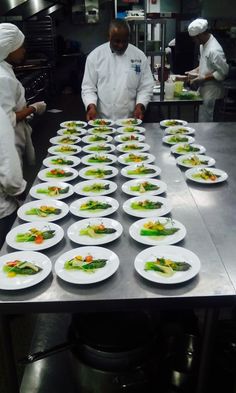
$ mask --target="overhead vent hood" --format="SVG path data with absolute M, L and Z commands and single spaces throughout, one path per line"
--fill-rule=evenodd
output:
M 35 16 L 43 11 L 48 13 L 49 14 L 55 11 L 58 7 L 62 7 L 60 1 L 54 0 L 1 0 L 1 6 L 0 16 L 4 16 L 8 22 L 9 21 L 19 17 L 23 20 L 31 18 Z M 56 8 L 52 7 L 56 6 Z M 3 2 L 3 8 L 2 6 Z

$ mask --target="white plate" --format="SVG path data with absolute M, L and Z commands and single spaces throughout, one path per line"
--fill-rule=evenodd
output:
M 151 154 L 145 153 L 125 153 L 127 154 L 123 154 L 118 157 L 118 162 L 124 165 L 140 164 L 145 163 L 143 164 L 148 164 L 154 162 L 155 160 L 155 156 Z M 146 159 L 142 161 L 132 161 L 126 162 L 126 159 L 128 159 L 130 154 L 134 154 L 139 157 L 142 158 L 146 157 Z
M 117 255 L 112 251 L 102 247 L 96 247 L 86 246 L 71 250 L 61 255 L 57 260 L 55 264 L 55 271 L 58 276 L 63 280 L 70 283 L 75 284 L 91 284 L 99 282 L 105 280 L 116 272 L 119 266 L 119 259 Z M 69 260 L 73 258 L 78 255 L 82 255 L 80 256 L 85 257 L 88 255 L 92 255 L 96 259 L 104 258 L 108 260 L 107 264 L 102 268 L 98 269 L 95 273 L 91 274 L 81 271 L 68 270 L 64 269 L 64 263 Z
M 108 126 L 104 127 L 96 127 L 88 129 L 88 133 L 94 135 L 99 135 L 101 136 L 110 134 L 114 134 L 116 131 L 116 129 Z
M 176 246 L 157 246 L 148 248 L 139 253 L 136 258 L 134 264 L 135 269 L 140 275 L 146 279 L 155 283 L 168 284 L 176 284 L 181 283 L 187 281 L 196 276 L 199 272 L 201 267 L 201 263 L 199 259 L 196 254 L 189 250 L 185 248 Z M 192 266 L 189 270 L 181 272 L 176 272 L 173 276 L 169 277 L 164 277 L 154 271 L 145 271 L 144 268 L 145 262 L 154 260 L 155 257 L 170 259 L 174 261 L 187 262 Z
M 90 144 L 86 146 L 85 145 L 82 149 L 83 152 L 91 154 L 94 153 L 108 153 L 108 154 L 114 151 L 115 150 L 115 146 L 114 145 L 105 143 L 105 144 L 96 143 L 94 144 Z M 97 147 L 98 145 L 100 148 L 101 149 L 97 151 L 92 150 Z M 107 150 L 108 149 L 110 150 Z
M 52 265 L 50 260 L 48 257 L 41 253 L 33 251 L 19 251 L 11 253 L 0 256 L 0 290 L 15 290 L 24 289 L 35 285 L 44 280 L 50 273 L 52 269 Z M 33 275 L 18 275 L 14 277 L 7 277 L 7 274 L 2 271 L 3 267 L 6 263 L 15 260 L 25 261 L 32 262 L 43 269 L 38 273 Z
M 204 146 L 197 144 L 193 143 L 193 145 L 191 142 L 191 146 L 198 149 L 198 151 L 194 152 L 186 152 L 188 151 L 182 152 L 178 152 L 178 148 L 185 145 L 185 143 L 179 143 L 174 145 L 170 147 L 170 149 L 172 153 L 180 155 L 186 155 L 187 153 L 196 154 L 201 154 L 205 153 L 206 150 Z
M 61 156 L 56 155 L 54 156 L 50 156 L 44 159 L 43 161 L 43 165 L 50 168 L 50 167 L 54 168 L 52 167 L 75 167 L 79 165 L 81 160 L 80 159 L 79 157 L 73 156 L 65 156 L 61 155 Z M 58 160 L 61 159 L 68 161 L 71 161 L 71 164 L 61 164 L 53 163 L 53 160 Z
M 49 139 L 49 142 L 52 144 L 58 145 L 59 144 L 68 144 L 72 145 L 77 144 L 81 141 L 81 138 L 77 136 L 73 136 L 67 135 L 69 136 L 56 136 L 52 138 Z M 69 139 L 69 141 L 64 142 L 62 141 L 66 139 Z
M 108 218 L 89 218 L 78 221 L 71 225 L 68 229 L 67 234 L 70 240 L 76 243 L 84 245 L 91 245 L 89 246 L 105 244 L 115 240 L 120 237 L 123 231 L 122 225 L 118 221 Z M 117 231 L 111 234 L 106 234 L 95 237 L 91 237 L 87 235 L 80 235 L 80 230 L 85 229 L 89 226 L 98 225 L 102 224 L 108 228 L 112 228 Z
M 192 137 L 187 135 L 180 135 L 179 137 L 185 140 L 179 141 L 170 141 L 172 140 L 170 139 L 175 137 L 175 135 L 167 135 L 162 138 L 162 140 L 163 142 L 170 145 L 174 145 L 180 143 L 192 143 L 196 140 Z
M 191 168 L 186 171 L 185 174 L 187 178 L 188 179 L 198 183 L 205 184 L 214 184 L 222 182 L 226 180 L 227 180 L 228 176 L 227 173 L 222 170 L 215 168 L 205 168 L 208 169 L 213 173 L 216 175 L 217 175 L 221 176 L 214 181 L 210 180 L 199 179 L 193 178 L 193 175 L 203 170 L 202 168 Z
M 167 128 L 168 127 L 172 127 L 176 125 L 179 126 L 185 126 L 189 123 L 188 122 L 183 120 L 177 119 L 166 119 L 160 122 L 160 126 L 163 127 Z M 171 121 L 173 124 L 170 124 Z M 175 122 L 175 125 L 174 123 L 172 122 Z
M 76 169 L 69 167 L 61 167 L 59 166 L 55 168 L 46 168 L 38 172 L 38 177 L 40 180 L 47 181 L 51 180 L 60 181 L 69 181 L 74 180 L 77 176 L 78 178 L 78 172 Z M 51 171 L 57 170 L 58 169 L 65 172 L 65 174 L 70 172 L 70 176 L 51 177 L 47 175 Z
M 123 205 L 123 209 L 126 213 L 135 217 L 152 217 L 155 215 L 158 217 L 168 214 L 171 211 L 172 207 L 167 199 L 162 197 L 156 196 L 151 196 L 148 196 L 147 197 L 143 196 L 134 197 L 127 200 Z M 163 203 L 161 207 L 157 209 L 149 209 L 151 210 L 146 209 L 140 210 L 131 208 L 131 204 L 134 202 L 139 202 L 144 201 L 147 200 L 154 202 L 158 202 Z
M 130 226 L 129 233 L 132 238 L 140 243 L 147 245 L 167 245 L 174 244 L 182 240 L 186 235 L 186 229 L 184 225 L 177 220 L 173 220 L 163 217 L 153 216 L 149 218 L 144 218 L 135 222 Z M 165 226 L 168 228 L 179 228 L 179 231 L 171 235 L 165 236 L 154 237 L 144 236 L 140 235 L 140 231 L 144 224 L 150 221 L 154 222 L 158 221 L 161 223 L 169 223 Z
M 145 128 L 144 127 L 136 126 L 124 126 L 126 127 L 121 127 L 117 128 L 117 132 L 119 133 L 128 135 L 133 134 L 140 134 L 145 132 Z
M 119 119 L 115 121 L 116 125 L 121 126 L 136 126 L 142 123 L 142 120 L 140 119 L 130 118 L 127 118 L 123 119 Z
M 71 129 L 61 128 L 63 129 L 59 129 L 57 132 L 58 135 L 65 136 L 79 137 L 86 134 L 87 132 L 88 131 L 82 128 Z
M 134 152 L 139 153 L 137 152 L 142 152 L 150 150 L 150 145 L 146 144 L 147 143 L 137 142 L 128 142 L 126 143 L 120 144 L 116 146 L 117 151 L 124 153 L 129 153 Z M 132 145 L 139 147 L 137 148 L 132 148 Z
M 118 174 L 118 169 L 111 166 L 98 166 L 92 165 L 94 166 L 89 166 L 84 168 L 79 171 L 79 176 L 85 179 L 96 179 L 94 180 L 106 179 L 114 177 Z M 87 171 L 92 171 L 96 169 L 108 171 L 106 170 L 111 171 L 111 174 L 104 175 L 100 177 L 97 176 L 92 174 L 93 175 L 87 174 Z
M 75 155 L 81 152 L 81 147 L 76 145 L 56 145 L 48 148 L 48 153 L 55 155 Z M 73 150 L 68 150 L 68 149 L 72 149 Z
M 195 133 L 195 129 L 191 127 L 183 126 L 170 126 L 172 127 L 167 127 L 165 130 L 165 135 L 177 135 L 175 134 L 184 135 L 191 135 Z M 184 133 L 183 131 L 184 129 Z
M 90 154 L 83 157 L 81 161 L 84 165 L 103 165 L 101 166 L 107 165 L 111 165 L 117 161 L 117 157 L 115 155 L 102 153 L 93 153 L 95 154 Z M 96 156 L 97 157 L 103 156 L 110 160 L 110 162 L 104 162 L 100 163 L 96 162 L 97 163 L 89 162 L 90 157 L 91 158 Z
M 130 135 L 126 135 L 120 134 L 116 136 L 114 138 L 116 142 L 123 143 L 132 142 L 136 143 L 139 142 L 143 142 L 145 140 L 145 136 L 141 134 L 131 133 Z M 130 138 L 127 140 L 125 140 L 125 138 Z M 136 139 L 131 139 L 134 138 Z
M 46 199 L 50 198 L 59 200 L 64 199 L 74 194 L 74 187 L 69 184 L 64 182 L 60 182 L 52 181 L 50 182 L 46 182 L 37 184 L 31 188 L 29 192 L 32 197 L 38 199 Z M 50 195 L 42 193 L 40 193 L 36 192 L 40 189 L 48 189 L 48 187 L 56 187 L 61 188 L 63 189 L 68 188 L 68 192 L 67 192 L 63 194 L 59 194 L 50 196 Z
M 87 218 L 92 217 L 104 217 L 112 214 L 119 208 L 119 204 L 117 200 L 113 198 L 105 196 L 95 196 L 93 197 L 87 197 L 81 198 L 71 203 L 70 208 L 70 212 L 76 216 L 81 217 Z M 90 210 L 80 210 L 80 206 L 83 204 L 87 203 L 89 201 L 96 201 L 104 203 L 108 203 L 112 206 L 106 209 Z
M 130 195 L 136 196 L 147 195 L 158 195 L 163 193 L 166 192 L 167 188 L 167 184 L 162 181 L 155 179 L 147 179 L 143 178 L 145 179 L 136 179 L 130 180 L 126 182 L 122 185 L 122 191 L 127 194 Z M 133 191 L 129 188 L 132 186 L 137 186 L 144 182 L 148 182 L 155 185 L 159 187 L 157 190 L 142 192 L 137 191 Z
M 193 152 L 192 154 L 181 155 L 176 158 L 176 161 L 178 165 L 188 168 L 194 168 L 205 167 L 209 167 L 215 165 L 215 159 L 214 159 L 211 157 L 203 155 L 195 154 L 194 156 Z M 189 163 L 185 163 L 182 161 L 192 157 L 195 156 L 200 160 L 209 162 L 207 164 L 193 165 Z
M 66 128 L 70 129 L 68 128 L 83 128 L 87 126 L 87 122 L 79 120 L 67 120 L 69 121 L 65 121 L 61 123 L 60 122 L 60 127 Z M 71 124 L 71 123 L 75 123 L 76 124 Z
M 114 124 L 114 121 L 110 119 L 104 119 L 98 118 L 100 119 L 91 120 L 88 122 L 88 126 L 89 125 L 93 127 L 104 126 L 108 126 L 108 127 Z
M 18 210 L 17 213 L 18 217 L 25 221 L 31 222 L 32 221 L 45 221 L 50 222 L 58 220 L 62 218 L 68 214 L 69 210 L 69 208 L 67 204 L 63 202 L 57 200 L 49 199 L 45 199 L 44 201 L 38 200 L 23 204 Z M 48 206 L 60 209 L 61 211 L 59 214 L 55 215 L 56 214 L 51 214 L 45 217 L 43 217 L 36 215 L 32 215 L 26 214 L 27 211 L 33 208 L 39 208 L 42 206 Z
M 116 191 L 117 187 L 117 184 L 114 182 L 107 180 L 99 179 L 97 180 L 88 180 L 80 182 L 75 186 L 74 185 L 74 190 L 78 195 L 89 196 L 103 195 L 107 195 Z M 109 185 L 109 189 L 100 191 L 100 192 L 89 191 L 85 191 L 84 188 L 84 187 L 88 186 L 92 186 L 94 184 L 99 184 L 97 183 L 105 185 Z
M 46 221 L 34 221 L 36 222 L 31 222 L 20 225 L 15 227 L 7 234 L 6 239 L 7 244 L 13 248 L 20 250 L 30 251 L 47 249 L 55 245 L 61 241 L 64 236 L 64 232 L 62 228 L 58 225 L 53 223 L 49 223 Z M 17 242 L 15 239 L 17 234 L 22 233 L 26 233 L 30 228 L 35 228 L 39 230 L 56 230 L 55 234 L 53 238 L 45 240 L 40 244 L 36 244 L 35 242 Z
M 135 179 L 138 178 L 151 178 L 160 175 L 161 171 L 161 169 L 157 166 L 149 164 L 145 164 L 144 167 L 146 168 L 153 169 L 154 171 L 153 173 L 141 174 L 130 174 L 129 171 L 132 171 L 143 165 L 138 164 L 140 165 L 135 164 L 137 165 L 125 166 L 125 167 L 121 169 L 121 174 L 126 177 Z
M 102 143 L 110 143 L 113 139 L 113 137 L 109 135 L 93 135 L 89 134 L 91 135 L 87 135 L 82 138 L 82 142 L 87 144 Z M 106 140 L 102 141 L 94 141 L 90 139 L 95 137 L 96 136 L 100 136 L 104 138 Z

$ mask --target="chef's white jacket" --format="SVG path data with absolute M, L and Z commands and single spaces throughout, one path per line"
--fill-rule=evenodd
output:
M 26 183 L 23 178 L 21 166 L 19 157 L 17 151 L 15 147 L 15 138 L 14 131 L 8 118 L 6 114 L 0 106 L 0 219 L 5 217 L 13 213 L 17 209 L 18 205 L 17 201 L 14 197 L 22 193 L 26 187 Z
M 13 69 L 11 65 L 5 61 L 1 61 L 0 64 L 0 105 L 4 110 L 8 116 L 15 131 L 15 144 L 21 160 L 22 162 L 23 155 L 26 154 L 28 159 L 28 163 L 34 163 L 34 159 L 35 157 L 33 145 L 31 140 L 31 136 L 32 130 L 28 123 L 24 120 L 16 123 L 16 116 L 15 112 L 22 110 L 26 106 L 25 93 L 24 87 L 22 85 L 15 75 Z
M 130 43 L 123 55 L 118 55 L 112 52 L 110 46 L 109 42 L 98 47 L 89 54 L 86 61 L 85 71 L 82 86 L 82 97 L 86 110 L 88 105 L 92 103 L 96 105 L 99 117 L 104 118 L 116 119 L 132 117 L 136 103 L 141 103 L 146 107 L 151 98 L 153 91 L 154 82 L 148 61 L 143 52 Z
M 222 82 L 228 74 L 229 68 L 228 64 L 227 64 L 224 52 L 221 46 L 212 34 L 206 44 L 200 46 L 199 77 L 203 77 L 209 73 L 213 73 L 214 79 L 204 82 L 203 86 L 200 87 L 200 93 L 203 98 L 203 105 L 200 107 L 199 118 L 200 121 L 213 121 L 213 114 L 214 110 L 215 100 L 223 97 L 224 88 Z

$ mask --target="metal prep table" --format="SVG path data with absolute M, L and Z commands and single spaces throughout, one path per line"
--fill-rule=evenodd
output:
M 235 151 L 236 140 L 234 123 L 199 123 L 193 125 L 196 130 L 195 136 L 196 142 L 204 145 L 207 150 L 206 154 L 216 158 L 216 167 L 226 170 L 229 176 L 228 181 L 214 186 L 204 186 L 185 180 L 184 173 L 176 166 L 174 157 L 170 153 L 169 145 L 163 145 L 161 140 L 163 133 L 158 124 L 146 124 L 146 141 L 151 147 L 150 152 L 156 156 L 155 164 L 161 167 L 162 171 L 160 178 L 167 183 L 168 189 L 166 195 L 173 205 L 171 216 L 185 224 L 188 236 L 177 245 L 188 248 L 199 256 L 202 264 L 202 268 L 199 275 L 188 282 L 170 287 L 151 283 L 139 277 L 134 270 L 133 263 L 136 256 L 145 246 L 134 241 L 129 235 L 129 227 L 136 218 L 126 215 L 122 210 L 122 203 L 130 197 L 122 193 L 121 184 L 129 179 L 123 178 L 120 174 L 114 179 L 118 185 L 118 189 L 113 196 L 120 202 L 120 209 L 111 216 L 122 223 L 124 231 L 120 239 L 106 245 L 120 257 L 120 266 L 115 275 L 103 282 L 86 287 L 67 284 L 58 278 L 52 273 L 45 281 L 34 287 L 14 293 L 0 291 L 0 309 L 2 316 L 1 338 L 3 343 L 7 343 L 5 362 L 9 369 L 10 384 L 9 393 L 18 392 L 17 382 L 14 378 L 14 365 L 11 356 L 10 340 L 6 340 L 7 330 L 7 315 L 14 313 L 67 313 L 83 311 L 99 312 L 104 310 L 125 309 L 144 307 L 153 307 L 157 309 L 180 308 L 185 307 L 190 308 L 197 307 L 206 309 L 206 320 L 197 393 L 203 392 L 205 372 L 207 363 L 208 347 L 215 309 L 233 303 L 236 292 L 236 277 L 232 257 L 236 252 L 233 230 L 236 226 L 236 217 L 233 197 L 236 185 L 233 163 Z M 59 245 L 44 251 L 54 262 L 63 253 L 73 247 L 79 246 L 69 241 L 66 236 Z M 67 216 L 59 222 L 65 230 L 77 219 L 73 216 Z M 4 245 L 1 254 L 14 251 L 8 246 Z M 40 370 L 34 378 L 38 378 L 38 384 L 43 379 Z M 69 203 L 75 199 L 75 195 L 64 201 Z M 16 226 L 22 222 L 17 219 Z M 221 236 L 225 233 L 230 236 Z

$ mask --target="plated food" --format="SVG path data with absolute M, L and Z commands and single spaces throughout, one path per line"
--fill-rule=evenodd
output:
M 67 120 L 69 121 L 65 121 L 61 123 L 60 122 L 60 127 L 71 129 L 72 127 L 72 129 L 77 128 L 83 128 L 87 126 L 87 122 L 79 120 Z
M 140 152 L 142 153 L 127 153 L 119 156 L 118 158 L 118 162 L 124 165 L 129 165 L 139 163 L 143 163 L 147 164 L 151 163 L 155 161 L 155 156 L 151 154 Z
M 78 183 L 74 188 L 74 190 L 77 194 L 87 196 L 103 195 L 107 195 L 114 192 L 117 188 L 117 184 L 114 182 L 108 180 L 104 180 L 100 179 L 98 180 L 89 180 Z
M 164 128 L 175 126 L 186 126 L 188 122 L 184 120 L 176 119 L 168 119 L 164 120 L 160 122 L 160 126 Z
M 68 167 L 75 167 L 79 165 L 80 163 L 80 158 L 75 156 L 64 156 L 56 155 L 54 156 L 50 156 L 44 159 L 43 161 L 43 165 L 47 167 L 56 167 L 58 166 L 63 167 L 67 166 Z
M 186 171 L 185 174 L 187 178 L 187 179 L 203 184 L 214 184 L 219 183 L 225 181 L 228 177 L 227 173 L 222 170 L 215 168 L 191 168 Z
M 124 119 L 120 119 L 116 120 L 116 122 L 115 123 L 120 126 L 134 126 L 138 125 L 142 123 L 142 120 L 141 119 L 131 118 L 128 118 Z
M 187 154 L 185 155 L 181 155 L 178 157 L 176 159 L 177 164 L 181 166 L 189 168 L 198 167 L 207 167 L 215 165 L 215 159 L 214 159 L 211 157 L 203 155 L 195 154 Z
M 74 241 L 76 243 L 86 245 L 92 245 L 90 246 L 96 245 L 105 244 L 115 240 L 120 237 L 123 231 L 122 225 L 118 221 L 108 218 L 87 218 L 74 223 L 68 229 L 67 234 L 70 240 Z
M 131 237 L 135 240 L 143 244 L 152 245 L 163 245 L 174 244 L 182 240 L 186 235 L 186 230 L 183 224 L 176 220 L 169 218 L 153 216 L 149 218 L 144 218 L 133 223 L 130 227 L 129 232 Z
M 45 181 L 54 179 L 57 180 L 63 180 L 70 181 L 75 179 L 78 175 L 78 171 L 71 167 L 59 167 L 57 168 L 47 168 L 42 170 L 38 172 L 38 178 L 41 180 Z
M 51 273 L 52 267 L 51 261 L 48 257 L 41 253 L 33 251 L 18 251 L 0 256 L 0 290 L 18 290 L 27 288 L 36 285 L 42 281 Z
M 105 143 L 98 143 L 94 144 L 90 144 L 86 146 L 83 147 L 83 152 L 88 153 L 110 153 L 114 151 L 115 150 L 115 146 L 111 144 Z
M 82 163 L 86 165 L 110 165 L 116 162 L 117 161 L 117 157 L 114 155 L 110 154 L 98 153 L 93 153 L 95 154 L 90 154 L 83 157 L 82 159 Z
M 101 135 L 95 134 L 93 135 L 87 135 L 82 138 L 82 142 L 87 144 L 102 143 L 110 143 L 113 139 L 113 137 L 109 135 Z
M 37 199 L 46 199 L 50 198 L 60 200 L 60 199 L 64 199 L 72 195 L 74 192 L 73 186 L 69 184 L 64 182 L 59 182 L 54 181 L 50 182 L 46 182 L 37 184 L 31 188 L 29 194 L 33 197 Z
M 146 249 L 139 253 L 135 259 L 134 265 L 135 269 L 139 275 L 148 280 L 155 283 L 166 284 L 168 285 L 181 283 L 189 280 L 196 276 L 199 272 L 201 267 L 201 263 L 197 255 L 191 251 L 182 247 L 174 246 L 154 246 Z
M 81 169 L 79 172 L 79 176 L 85 179 L 106 179 L 114 177 L 118 174 L 118 169 L 111 166 L 103 166 L 103 167 L 93 165 L 95 166 L 91 166 Z
M 145 179 L 136 179 L 130 180 L 126 182 L 122 185 L 122 191 L 127 194 L 130 195 L 136 196 L 147 195 L 158 195 L 164 193 L 167 189 L 167 184 L 162 181 L 155 179 L 147 179 L 143 178 Z
M 87 197 L 81 198 L 71 203 L 70 208 L 70 212 L 76 216 L 81 217 L 104 217 L 114 213 L 118 208 L 119 204 L 117 200 L 113 198 L 105 196 L 96 196 L 94 197 Z
M 133 165 L 127 166 L 121 169 L 121 174 L 126 177 L 131 178 L 151 178 L 160 175 L 161 171 L 161 169 L 157 166 L 149 164 L 140 164 L 142 165 L 135 164 L 137 165 Z
M 161 216 L 168 214 L 171 210 L 172 208 L 170 204 L 166 198 L 164 198 L 157 196 L 156 196 L 151 195 L 146 197 L 144 196 L 140 196 L 131 198 L 126 201 L 123 205 L 123 210 L 128 214 L 137 217 L 151 217 L 155 215 L 158 217 Z
M 171 147 L 171 152 L 175 154 L 183 155 L 189 153 L 195 153 L 200 154 L 205 153 L 206 150 L 204 146 L 198 144 L 190 143 L 179 143 L 172 146 Z
M 57 131 L 57 134 L 63 136 L 70 136 L 79 137 L 85 135 L 87 132 L 87 130 L 82 128 L 62 128 Z
M 81 140 L 81 138 L 77 136 L 63 135 L 65 136 L 56 136 L 52 138 L 50 138 L 49 142 L 53 144 L 69 144 L 71 145 L 79 143 Z
M 110 134 L 113 134 L 117 131 L 113 128 L 108 126 L 98 126 L 100 127 L 96 127 L 88 129 L 88 133 L 91 134 L 95 135 L 102 136 Z
M 105 248 L 96 246 L 86 246 L 73 249 L 61 255 L 57 260 L 55 264 L 55 270 L 58 277 L 67 282 L 74 284 L 82 284 L 80 285 L 97 283 L 106 279 L 113 275 L 117 270 L 119 266 L 119 257 L 113 252 Z
M 192 137 L 187 135 L 183 135 L 177 134 L 175 135 L 167 135 L 162 138 L 162 141 L 167 144 L 172 145 L 174 145 L 180 143 L 187 143 L 189 144 L 194 142 L 196 140 Z
M 141 134 L 145 132 L 145 128 L 143 127 L 132 125 L 128 125 L 126 126 L 117 128 L 117 132 L 122 134 L 126 134 L 126 136 L 133 134 Z
M 170 135 L 168 134 L 175 135 L 190 135 L 195 133 L 195 129 L 191 127 L 185 126 L 180 126 L 179 125 L 175 126 L 167 127 L 165 130 L 165 134 Z
M 80 153 L 81 149 L 81 147 L 76 145 L 56 145 L 48 148 L 48 152 L 51 154 L 59 155 L 63 154 L 68 155 L 74 155 Z
M 115 141 L 120 143 L 131 142 L 143 142 L 145 140 L 145 136 L 141 134 L 132 133 L 128 135 L 125 135 L 121 134 L 114 137 Z
M 55 221 L 60 219 L 67 215 L 69 211 L 68 205 L 60 201 L 51 199 L 45 199 L 44 201 L 38 200 L 30 202 L 24 204 L 18 209 L 17 213 L 18 217 L 25 221 L 43 221 L 41 220 L 48 221 Z
M 124 153 L 129 152 L 142 152 L 150 150 L 150 145 L 146 144 L 147 143 L 137 142 L 129 142 L 125 143 L 117 145 L 117 151 Z
M 98 118 L 100 119 L 91 120 L 87 123 L 91 126 L 93 127 L 104 126 L 102 127 L 106 126 L 110 126 L 114 124 L 114 121 L 110 119 L 106 119 Z

